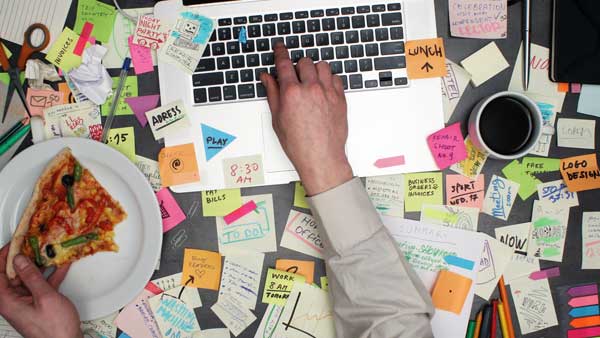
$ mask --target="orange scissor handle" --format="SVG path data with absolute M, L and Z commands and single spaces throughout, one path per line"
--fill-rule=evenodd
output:
M 40 23 L 35 23 L 28 27 L 24 34 L 24 39 L 23 44 L 17 63 L 17 68 L 24 71 L 26 62 L 33 53 L 44 50 L 49 43 L 50 39 L 50 33 L 47 27 Z M 40 30 L 44 33 L 44 38 L 41 44 L 37 45 L 37 46 L 32 43 L 31 38 L 33 34 L 36 30 Z
M 10 65 L 9 60 L 4 50 L 4 48 L 0 47 L 0 65 L 4 71 L 4 72 L 8 72 L 9 68 L 10 70 Z

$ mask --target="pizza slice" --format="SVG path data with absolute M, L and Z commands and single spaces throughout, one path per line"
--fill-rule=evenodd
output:
M 7 274 L 10 279 L 17 277 L 12 263 L 15 256 L 20 253 L 30 257 L 39 267 L 58 266 L 72 262 L 101 251 L 118 251 L 118 247 L 114 240 L 114 227 L 126 218 L 127 214 L 118 202 L 114 200 L 89 171 L 82 166 L 73 155 L 70 149 L 66 147 L 47 166 L 35 185 L 32 197 L 21 219 L 13 236 L 8 255 Z

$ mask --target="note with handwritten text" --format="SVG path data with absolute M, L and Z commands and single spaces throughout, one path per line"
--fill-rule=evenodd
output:
M 218 290 L 221 271 L 221 257 L 220 253 L 203 250 L 186 248 L 184 252 L 182 275 L 181 283 L 188 286 L 198 288 L 213 290 Z
M 135 163 L 139 170 L 144 174 L 155 192 L 159 191 L 161 188 L 161 182 L 160 173 L 159 169 L 158 162 L 148 158 L 136 154 L 136 159 Z
M 483 207 L 484 195 L 484 189 L 485 179 L 483 174 L 479 175 L 476 180 L 460 175 L 447 174 L 446 177 L 446 203 L 451 206 L 471 207 L 480 209 Z
M 518 160 L 514 160 L 511 162 L 502 169 L 502 172 L 506 178 L 512 181 L 519 183 L 519 191 L 518 193 L 521 199 L 525 200 L 534 194 L 537 190 L 537 186 L 542 183 L 540 180 L 533 176 L 526 173 L 522 164 Z
M 279 306 L 274 304 L 268 304 L 263 317 L 259 326 L 253 338 L 263 338 L 274 337 L 273 334 L 280 319 L 281 314 L 283 310 L 283 306 Z
M 385 176 L 366 177 L 366 189 L 370 199 L 377 211 L 382 215 L 397 217 L 404 217 L 404 184 L 402 175 L 389 175 Z
M 556 130 L 557 136 L 557 144 L 559 147 L 563 147 L 583 149 L 595 149 L 595 131 L 596 121 L 594 120 L 575 119 L 565 118 L 560 118 L 557 122 Z
M 117 150 L 126 156 L 135 164 L 137 160 L 136 156 L 135 143 L 135 135 L 133 127 L 125 127 L 121 128 L 116 128 L 110 129 L 107 139 L 107 144 L 113 148 Z
M 465 140 L 465 145 L 467 152 L 467 158 L 451 166 L 450 169 L 464 176 L 468 177 L 475 180 L 480 173 L 486 161 L 487 161 L 488 155 L 484 152 L 475 147 L 468 137 Z
M 471 81 L 476 88 L 481 85 L 505 69 L 509 68 L 509 64 L 495 42 L 490 42 L 490 43 L 462 61 L 461 64 L 467 72 L 469 72 L 472 76 Z
M 193 308 L 187 303 L 176 297 L 166 293 L 162 293 L 149 299 L 148 301 L 153 312 L 158 326 L 161 332 L 163 337 L 193 338 L 193 336 L 196 332 L 200 332 L 200 328 Z
M 408 77 L 412 79 L 440 77 L 446 76 L 447 72 L 445 60 L 445 55 L 443 39 L 441 38 L 432 38 L 434 39 L 411 40 L 406 42 L 406 61 Z
M 229 254 L 225 257 L 219 292 L 219 300 L 226 296 L 234 297 L 240 302 L 244 304 L 247 309 L 255 310 L 261 279 L 263 264 L 265 255 L 263 253 L 247 252 L 241 251 Z
M 284 306 L 288 299 L 295 281 L 305 283 L 305 277 L 298 275 L 292 273 L 269 268 L 267 272 L 262 299 L 263 303 L 279 305 L 280 306 Z
M 442 172 L 431 172 L 429 173 L 413 173 L 404 175 L 405 210 L 407 212 L 416 212 L 421 211 L 422 204 L 428 204 L 439 205 L 443 204 L 443 191 Z
M 215 216 L 224 216 L 242 206 L 241 192 L 239 188 L 237 189 L 232 189 L 212 190 L 202 191 L 202 208 L 204 217 Z
M 503 0 L 449 0 L 449 16 L 451 36 L 456 37 L 484 39 L 504 39 L 507 35 L 507 2 Z
M 177 100 L 146 112 L 145 114 L 152 131 L 155 141 L 165 137 L 185 130 L 191 126 L 190 120 L 188 116 L 182 100 Z
M 117 106 L 115 111 L 115 115 L 133 115 L 134 113 L 130 106 L 125 101 L 126 98 L 134 97 L 138 97 L 138 80 L 137 76 L 127 76 L 124 83 L 120 97 L 118 101 Z M 110 111 L 114 97 L 114 95 L 107 99 L 105 103 L 101 105 L 102 115 L 107 116 Z M 112 77 L 112 88 L 114 94 L 120 83 L 119 77 Z
M 116 336 L 117 330 L 117 326 L 113 323 L 117 316 L 119 312 L 118 311 L 104 317 L 94 320 L 81 322 L 81 328 L 84 334 L 86 330 L 93 330 L 100 334 L 102 337 L 111 338 Z M 0 325 L 0 337 L 10 338 L 10 336 L 6 337 L 2 335 L 1 324 Z
M 110 35 L 111 35 L 116 14 L 116 9 L 112 6 L 96 0 L 78 0 L 77 11 L 74 29 L 75 32 L 81 32 L 82 29 L 85 22 L 89 22 L 94 25 L 93 36 L 99 41 L 104 43 L 108 42 Z
M 159 168 L 163 186 L 168 187 L 175 185 L 198 182 L 200 178 L 193 142 L 192 143 L 162 148 L 158 156 Z
M 575 192 L 596 189 L 600 188 L 600 171 L 598 167 L 597 158 L 596 154 L 594 152 L 593 154 L 583 155 L 561 159 L 560 169 L 562 177 L 570 191 Z
M 162 292 L 163 291 L 150 283 L 149 282 L 139 295 L 131 302 L 123 308 L 114 321 L 114 324 L 121 330 L 133 337 L 139 337 L 160 338 L 162 337 L 154 316 L 153 312 L 148 302 L 150 298 Z
M 30 88 L 27 90 L 26 99 L 30 114 L 32 115 L 43 116 L 43 109 L 49 107 L 63 104 L 64 98 L 64 93 L 52 90 Z
M 480 210 L 476 208 L 444 205 L 433 205 L 423 204 L 421 212 L 420 221 L 429 224 L 443 225 L 448 227 L 471 231 L 477 231 L 479 214 Z
M 223 172 L 226 187 L 231 188 L 254 186 L 264 184 L 264 169 L 262 159 L 262 155 L 254 155 L 223 159 Z
M 489 215 L 506 221 L 509 216 L 516 199 L 520 184 L 495 175 L 491 178 L 485 197 L 483 209 L 483 212 Z
M 446 59 L 447 74 L 442 79 L 442 84 L 443 106 L 445 121 L 447 123 L 452 115 L 458 103 L 471 79 L 471 75 L 461 67 L 449 59 Z
M 133 64 L 134 70 L 136 75 L 142 74 L 154 71 L 151 50 L 150 48 L 141 46 L 133 43 L 133 36 L 129 36 L 128 41 L 130 53 Z
M 145 47 L 153 49 L 158 49 L 165 43 L 168 36 L 169 27 L 163 23 L 160 19 L 150 15 L 140 15 L 138 18 L 133 37 L 133 43 Z
M 562 262 L 569 216 L 569 207 L 558 205 L 550 205 L 547 203 L 536 200 L 533 205 L 533 210 L 531 220 L 531 225 L 529 237 L 530 242 L 528 246 L 528 255 L 539 258 L 541 260 L 548 260 L 558 262 Z
M 531 280 L 528 276 L 524 276 L 514 280 L 510 284 L 511 295 L 514 301 L 520 328 L 523 335 L 538 331 L 546 328 L 558 325 L 556 312 L 549 284 L 548 279 Z
M 450 167 L 450 166 L 467 158 L 467 153 L 460 126 L 460 123 L 455 123 L 436 132 L 428 136 L 427 140 L 429 148 L 439 169 L 444 169 Z
M 486 234 L 481 234 L 484 238 L 484 248 L 478 269 L 477 279 L 475 285 L 475 293 L 479 296 L 489 301 L 489 299 L 496 288 L 498 283 L 498 281 L 504 272 L 509 266 L 511 259 L 514 250 L 509 246 L 494 238 Z
M 320 227 L 314 218 L 308 214 L 291 209 L 289 214 L 281 241 L 280 246 L 318 258 L 323 259 L 322 253 L 324 249 L 324 245 L 319 230 Z
M 584 212 L 582 218 L 582 262 L 581 269 L 600 269 L 600 212 Z
M 170 230 L 185 220 L 186 216 L 173 196 L 168 188 L 162 188 L 156 195 L 161 213 L 163 228 L 163 233 Z
M 79 35 L 67 27 L 66 26 L 58 38 L 54 39 L 54 42 L 51 46 L 46 56 L 46 60 L 59 68 L 64 72 L 68 72 L 73 68 L 78 67 L 82 61 L 82 57 L 73 53 L 73 50 L 79 39 Z
M 516 253 L 523 255 L 527 255 L 528 240 L 530 231 L 531 223 L 527 222 L 502 227 L 498 227 L 494 229 L 496 239 L 514 249 Z
M 239 335 L 257 319 L 249 309 L 245 308 L 243 303 L 237 298 L 226 295 L 227 296 L 219 297 L 218 301 L 210 308 L 216 315 L 235 336 Z
M 523 171 L 527 174 L 532 175 L 536 175 L 542 173 L 552 172 L 559 171 L 560 163 L 560 159 L 551 158 L 531 157 L 524 157 L 522 161 L 522 165 Z
M 542 183 L 538 185 L 538 194 L 540 201 L 544 201 L 551 205 L 559 205 L 568 207 L 577 206 L 579 205 L 577 193 L 569 191 L 566 185 L 562 179 L 559 180 Z
M 289 272 L 302 276 L 306 278 L 306 283 L 312 284 L 314 279 L 315 261 L 309 261 L 286 259 L 277 259 L 275 268 L 278 270 Z

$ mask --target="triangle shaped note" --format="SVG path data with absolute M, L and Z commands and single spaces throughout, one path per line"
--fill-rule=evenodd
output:
M 210 160 L 226 147 L 234 141 L 236 137 L 232 135 L 204 124 L 201 124 L 204 146 L 206 161 Z
M 147 118 L 145 114 L 148 111 L 153 109 L 157 107 L 159 101 L 160 95 L 146 95 L 148 96 L 128 97 L 123 100 L 131 107 L 131 109 L 143 128 L 147 123 Z

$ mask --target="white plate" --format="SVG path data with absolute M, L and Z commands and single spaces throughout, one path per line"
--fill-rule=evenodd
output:
M 162 241 L 162 220 L 156 197 L 145 177 L 129 159 L 117 151 L 101 143 L 87 139 L 73 138 L 61 138 L 40 143 L 25 150 L 16 156 L 0 173 L 0 244 L 4 245 L 10 240 L 24 210 L 30 200 L 34 185 L 45 167 L 53 157 L 66 147 L 70 147 L 74 155 L 124 208 L 128 215 L 127 219 L 115 227 L 115 240 L 120 249 L 118 253 L 101 252 L 74 263 L 60 289 L 76 306 L 82 320 L 92 320 L 111 314 L 132 301 L 142 290 L 151 277 L 160 256 Z

